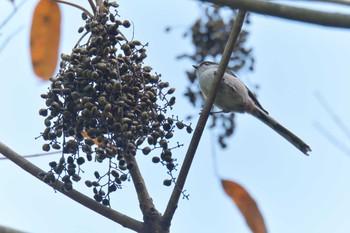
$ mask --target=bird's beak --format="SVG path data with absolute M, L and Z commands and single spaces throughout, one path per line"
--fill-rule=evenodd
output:
M 198 65 L 194 65 L 192 66 L 196 69 L 198 69 L 199 66 Z

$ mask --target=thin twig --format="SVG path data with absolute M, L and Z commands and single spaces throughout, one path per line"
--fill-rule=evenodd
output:
M 332 13 L 314 10 L 280 4 L 265 1 L 261 0 L 200 0 L 203 1 L 210 2 L 215 4 L 227 6 L 233 9 L 244 9 L 251 12 L 283 18 L 298 21 L 311 23 L 326 26 L 346 28 L 350 28 L 350 14 Z
M 228 40 L 223 53 L 222 58 L 215 76 L 210 93 L 207 99 L 195 129 L 188 149 L 182 166 L 174 188 L 171 196 L 163 216 L 163 226 L 170 226 L 171 221 L 176 209 L 178 204 L 179 198 L 184 187 L 185 182 L 199 143 L 207 121 L 209 115 L 214 102 L 216 94 L 228 63 L 232 53 L 233 49 L 242 27 L 246 13 L 246 10 L 239 10 Z
M 116 30 L 118 34 L 120 34 L 127 43 L 129 42 L 124 34 L 118 29 Z
M 143 227 L 143 223 L 112 209 L 102 205 L 94 200 L 75 190 L 70 191 L 68 192 L 63 189 L 64 183 L 57 181 L 49 185 L 66 196 L 83 205 L 88 208 L 113 221 L 125 227 L 133 230 L 137 232 L 142 232 Z M 7 157 L 7 158 L 32 175 L 42 181 L 42 179 L 37 176 L 44 171 L 43 170 L 31 163 L 1 142 L 0 143 L 0 153 Z
M 343 143 L 329 131 L 328 131 L 326 127 L 324 127 L 321 123 L 317 122 L 315 122 L 314 125 L 317 130 L 330 142 L 339 149 L 348 155 L 350 155 L 350 148 L 348 147 Z
M 63 152 L 61 151 L 53 151 L 55 152 L 41 153 L 28 155 L 24 155 L 21 157 L 26 158 L 31 158 L 45 156 L 55 154 L 59 154 Z M 0 160 L 6 160 L 9 158 L 5 157 L 0 157 Z
M 20 8 L 27 0 L 23 0 L 19 5 L 14 7 L 14 9 L 10 15 L 0 24 L 0 30 L 7 24 L 16 13 Z
M 79 38 L 79 39 L 75 45 L 74 48 L 77 48 L 80 44 L 80 43 L 83 39 L 83 38 L 91 32 L 87 31 Z
M 13 38 L 24 28 L 23 25 L 20 27 L 9 35 L 10 36 L 7 36 L 3 43 L 0 46 L 0 54 L 6 46 L 11 40 Z
M 73 3 L 62 0 L 55 0 L 56 2 L 69 5 L 79 9 L 86 13 L 90 18 L 93 18 L 93 16 L 88 10 L 81 6 Z
M 320 93 L 316 93 L 315 95 L 317 99 L 322 106 L 330 117 L 332 118 L 334 122 L 343 133 L 350 139 L 350 131 L 349 129 L 343 121 L 339 117 L 326 101 L 322 96 Z
M 93 14 L 96 15 L 96 7 L 92 0 L 88 0 L 89 3 L 91 8 L 92 8 Z

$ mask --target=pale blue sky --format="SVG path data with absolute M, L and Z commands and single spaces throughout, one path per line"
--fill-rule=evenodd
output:
M 254 14 L 251 19 L 249 43 L 253 46 L 256 60 L 255 72 L 238 74 L 243 81 L 261 85 L 257 93 L 262 106 L 275 118 L 309 144 L 313 151 L 306 157 L 273 131 L 249 115 L 237 115 L 237 128 L 234 135 L 229 141 L 229 148 L 223 152 L 216 147 L 217 163 L 221 177 L 237 181 L 245 187 L 256 200 L 264 216 L 270 233 L 310 232 L 325 233 L 350 233 L 350 188 L 349 184 L 350 170 L 350 154 L 346 154 L 334 146 L 318 132 L 314 125 L 318 121 L 347 145 L 349 141 L 326 113 L 315 97 L 315 92 L 320 92 L 339 116 L 347 123 L 350 116 L 349 105 L 349 78 L 350 30 L 331 28 L 288 21 Z M 0 90 L 2 117 L 0 123 L 0 140 L 22 155 L 40 153 L 43 141 L 34 139 L 44 127 L 42 118 L 38 114 L 38 110 L 45 105 L 39 95 L 47 90 L 48 84 L 40 81 L 34 76 L 29 59 L 29 35 L 31 15 L 35 5 L 34 1 L 28 1 L 1 33 L 0 42 L 10 33 L 23 25 L 23 30 L 7 45 L 0 55 L 0 62 L 2 83 Z M 132 232 L 70 200 L 27 174 L 11 162 L 1 160 L 0 165 L 2 190 L 0 194 L 0 224 L 35 233 L 82 232 L 114 231 L 120 233 Z M 197 112 L 182 97 L 187 80 L 184 71 L 192 68 L 191 63 L 185 60 L 177 61 L 176 56 L 192 49 L 189 41 L 182 38 L 182 34 L 199 14 L 196 1 L 121 1 L 119 11 L 122 18 L 131 20 L 135 25 L 135 38 L 149 43 L 147 63 L 176 89 L 177 104 L 172 113 L 184 117 L 187 111 L 192 113 Z M 193 164 L 186 187 L 190 200 L 181 200 L 172 224 L 171 232 L 200 232 L 241 233 L 250 232 L 234 204 L 224 195 L 214 171 L 211 142 L 214 137 L 206 130 Z M 152 196 L 159 211 L 164 211 L 171 189 L 162 185 L 162 180 L 167 177 L 165 170 L 150 162 L 150 158 L 140 155 L 140 163 Z M 77 29 L 82 23 L 79 10 L 66 6 L 60 6 L 63 13 L 61 51 L 68 53 L 79 37 Z M 132 183 L 126 183 L 123 190 L 113 196 L 112 204 L 117 210 L 142 220 Z M 184 132 L 179 138 L 186 146 L 176 152 L 181 164 L 190 137 Z M 46 170 L 49 161 L 55 160 L 54 156 L 30 159 L 35 164 Z M 12 8 L 5 2 L 0 10 L 2 18 Z M 169 25 L 178 28 L 169 34 L 164 34 L 164 28 Z M 85 193 L 91 196 L 90 189 Z

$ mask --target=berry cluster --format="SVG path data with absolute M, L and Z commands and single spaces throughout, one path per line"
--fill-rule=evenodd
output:
M 46 108 L 40 109 L 39 114 L 46 117 L 44 121 L 46 128 L 41 135 L 48 142 L 43 145 L 43 150 L 48 151 L 52 148 L 62 151 L 62 157 L 58 162 L 50 162 L 51 171 L 43 175 L 45 181 L 54 183 L 56 174 L 64 183 L 67 191 L 72 190 L 72 181 L 80 181 L 81 166 L 86 161 L 108 162 L 108 171 L 102 175 L 96 170 L 94 174 L 97 180 L 93 181 L 86 180 L 85 185 L 93 188 L 95 200 L 109 206 L 109 194 L 117 190 L 122 182 L 128 180 L 129 172 L 134 165 L 128 157 L 135 156 L 138 150 L 146 155 L 156 148 L 161 150 L 160 157 L 156 156 L 151 159 L 155 163 L 161 162 L 171 172 L 176 166 L 172 153 L 172 149 L 179 147 L 178 143 L 174 147 L 169 146 L 169 141 L 173 136 L 174 128 L 185 129 L 191 133 L 191 127 L 185 124 L 176 117 L 167 117 L 166 113 L 175 103 L 174 88 L 169 88 L 169 83 L 161 81 L 160 75 L 151 73 L 152 67 L 143 65 L 143 61 L 147 57 L 145 46 L 140 41 L 134 40 L 130 41 L 122 34 L 121 29 L 130 27 L 130 22 L 116 19 L 118 15 L 110 12 L 111 5 L 106 5 L 105 12 L 101 12 L 91 19 L 84 12 L 82 17 L 86 25 L 77 31 L 90 36 L 84 45 L 77 44 L 70 54 L 63 54 L 58 75 L 50 79 L 51 83 L 48 93 L 41 95 L 46 101 Z M 146 141 L 149 146 L 143 146 Z

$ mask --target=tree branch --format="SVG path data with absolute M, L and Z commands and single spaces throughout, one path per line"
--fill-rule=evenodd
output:
M 287 19 L 298 21 L 311 23 L 326 26 L 346 28 L 350 28 L 350 14 L 334 13 L 325 12 L 314 10 L 308 9 L 280 4 L 259 0 L 200 0 L 203 1 L 210 2 L 215 4 L 227 6 L 233 9 L 242 9 L 253 12 Z
M 142 232 L 144 224 L 143 223 L 123 214 L 105 206 L 75 190 L 70 191 L 68 192 L 63 190 L 63 182 L 57 181 L 48 185 L 52 187 L 56 190 L 60 192 L 64 195 L 92 210 L 109 219 L 125 227 L 133 230 L 137 232 Z M 43 180 L 38 177 L 38 173 L 45 172 L 38 167 L 28 161 L 11 149 L 4 144 L 0 142 L 0 153 L 7 157 L 10 160 L 26 171 L 40 180 Z
M 21 231 L 11 228 L 3 226 L 0 226 L 0 232 L 3 233 L 26 233 L 22 231 Z
M 182 166 L 173 191 L 165 211 L 163 218 L 163 226 L 169 226 L 178 204 L 179 198 L 184 187 L 185 182 L 199 143 L 216 96 L 216 94 L 228 63 L 237 39 L 241 30 L 244 20 L 246 14 L 246 10 L 240 10 L 237 16 L 232 29 L 230 33 L 229 38 L 224 50 L 221 61 L 217 70 L 215 78 L 213 81 L 212 87 L 209 95 L 204 106 L 194 132 L 188 149 Z
M 309 1 L 322 2 L 331 3 L 345 5 L 350 6 L 350 1 L 346 0 L 311 0 Z
M 128 164 L 132 164 L 132 168 L 130 169 L 130 173 L 137 193 L 141 211 L 142 211 L 144 219 L 145 224 L 148 224 L 150 221 L 152 225 L 157 225 L 157 222 L 159 227 L 160 218 L 160 214 L 155 207 L 153 203 L 153 201 L 149 194 L 143 178 L 142 176 L 136 160 L 134 156 L 132 155 L 126 155 L 125 158 Z

